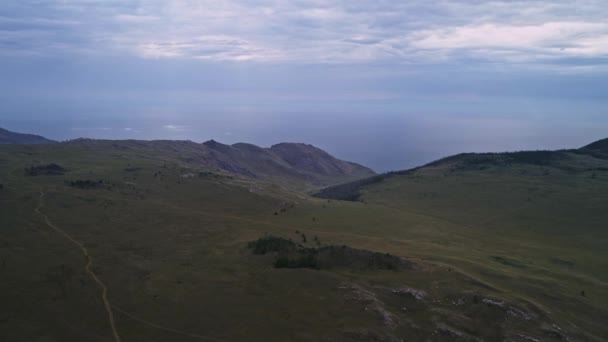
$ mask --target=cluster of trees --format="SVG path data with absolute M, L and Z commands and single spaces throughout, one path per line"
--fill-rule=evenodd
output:
M 289 239 L 267 236 L 249 243 L 248 247 L 253 250 L 254 254 L 262 255 L 269 254 L 275 254 L 276 258 L 274 262 L 274 267 L 279 268 L 300 268 L 323 269 L 346 268 L 368 270 L 395 270 L 411 268 L 411 263 L 396 256 L 386 253 L 380 253 L 361 249 L 357 249 L 346 246 L 329 246 L 312 248 L 296 243 Z M 320 240 L 315 235 L 314 240 L 320 246 Z M 300 234 L 303 240 L 306 238 L 305 234 Z
M 274 263 L 275 268 L 311 268 L 318 269 L 319 267 L 318 261 L 316 257 L 316 249 L 308 248 L 298 245 L 291 240 L 271 236 L 267 236 L 251 242 L 248 245 L 254 254 L 263 255 L 271 253 L 276 253 L 277 257 Z M 305 241 L 306 237 L 303 233 L 302 237 Z
M 320 269 L 318 261 L 315 254 L 311 253 L 306 253 L 306 254 L 293 258 L 288 257 L 286 256 L 282 256 L 278 257 L 274 264 L 274 268 L 303 268 Z
M 286 253 L 295 250 L 297 246 L 293 241 L 287 239 L 276 237 L 271 236 L 267 236 L 251 242 L 247 246 L 252 249 L 254 254 L 263 255 L 270 253 L 277 252 Z

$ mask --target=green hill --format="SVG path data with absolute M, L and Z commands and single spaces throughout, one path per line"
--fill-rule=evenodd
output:
M 80 140 L 57 145 L 0 145 L 0 245 L 0 339 L 10 341 L 54 340 L 58 341 L 115 340 L 115 332 L 122 341 L 182 341 L 201 340 L 318 341 L 396 341 L 404 339 L 430 341 L 604 341 L 608 331 L 604 323 L 608 318 L 608 233 L 605 228 L 608 212 L 608 161 L 581 150 L 503 154 L 466 154 L 448 158 L 413 170 L 379 175 L 348 184 L 352 201 L 315 198 L 306 194 L 317 180 L 331 179 L 339 172 L 348 173 L 348 166 L 336 167 L 314 148 L 301 145 L 263 149 L 252 145 L 163 141 L 116 141 Z
M 375 174 L 372 170 L 356 164 L 340 160 L 319 149 L 309 145 L 285 143 L 268 148 L 263 148 L 250 144 L 240 143 L 232 145 L 223 144 L 212 140 L 200 144 L 190 141 L 174 141 L 162 140 L 152 141 L 130 140 L 106 140 L 78 139 L 59 145 L 56 150 L 65 150 L 65 153 L 88 151 L 105 155 L 121 155 L 123 159 L 133 156 L 139 156 L 144 157 L 153 154 L 158 157 L 185 166 L 203 168 L 210 171 L 227 172 L 235 176 L 272 182 L 286 187 L 302 189 L 315 188 L 366 177 Z M 276 146 L 281 146 L 291 149 L 289 153 L 281 153 Z
M 437 221 L 435 228 L 426 227 L 430 231 L 438 230 L 424 239 L 437 245 L 428 251 L 432 258 L 483 275 L 488 281 L 510 287 L 510 291 L 525 296 L 546 307 L 555 315 L 573 326 L 585 326 L 585 331 L 596 331 L 597 336 L 607 336 L 597 318 L 608 319 L 608 293 L 608 253 L 608 231 L 605 224 L 608 220 L 608 160 L 603 153 L 606 139 L 579 150 L 539 151 L 504 153 L 462 154 L 442 159 L 419 168 L 381 175 L 324 189 L 315 196 L 327 199 L 339 199 L 363 202 L 368 206 L 391 208 L 400 213 L 410 213 Z M 590 290 L 595 295 L 593 300 L 586 297 Z
M 602 172 L 608 158 L 608 139 L 603 139 L 579 149 L 554 151 L 527 151 L 496 153 L 464 153 L 444 158 L 414 169 L 387 173 L 374 176 L 325 188 L 314 195 L 319 198 L 347 200 L 359 200 L 362 192 L 367 186 L 381 182 L 394 176 L 410 175 L 425 172 L 431 170 L 443 170 L 449 173 L 453 173 L 458 171 L 515 170 L 525 173 L 534 169 L 542 169 L 547 173 L 549 168 L 556 169 L 570 173 L 578 173 L 590 171 L 597 171 Z

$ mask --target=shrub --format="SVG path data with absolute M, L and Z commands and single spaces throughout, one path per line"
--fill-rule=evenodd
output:
M 282 256 L 278 257 L 274 264 L 275 268 L 304 268 L 319 269 L 318 261 L 314 253 L 305 253 L 299 256 L 294 258 L 290 258 L 286 256 Z
M 290 240 L 276 237 L 268 236 L 249 243 L 248 247 L 253 250 L 253 254 L 264 255 L 270 253 L 276 253 L 276 258 L 274 263 L 274 267 L 279 268 L 296 268 L 329 269 L 343 268 L 363 270 L 396 270 L 412 268 L 413 263 L 387 253 L 380 253 L 361 249 L 357 249 L 346 246 L 330 246 L 314 248 L 309 248 L 296 244 Z M 318 237 L 315 241 L 319 242 Z
M 249 243 L 248 247 L 253 250 L 253 254 L 263 255 L 274 252 L 288 252 L 295 249 L 296 247 L 295 243 L 289 240 L 281 238 L 276 237 L 268 236 Z

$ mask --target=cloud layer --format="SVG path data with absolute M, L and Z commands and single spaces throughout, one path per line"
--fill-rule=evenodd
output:
M 608 6 L 601 0 L 567 1 L 563 0 L 489 1 L 459 0 L 394 2 L 390 1 L 303 0 L 295 1 L 273 0 L 237 0 L 215 1 L 185 0 L 143 0 L 135 2 L 83 0 L 25 1 L 11 1 L 0 11 L 0 47 L 3 55 L 23 55 L 44 56 L 74 53 L 113 56 L 132 56 L 149 59 L 193 59 L 217 61 L 245 61 L 307 63 L 375 63 L 389 61 L 399 63 L 466 63 L 472 60 L 485 62 L 535 65 L 604 67 L 608 56 Z

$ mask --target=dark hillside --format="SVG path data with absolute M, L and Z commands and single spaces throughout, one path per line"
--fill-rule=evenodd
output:
M 592 163 L 586 166 L 575 156 L 586 155 L 604 159 L 608 158 L 608 139 L 604 139 L 577 150 L 539 151 L 525 151 L 498 153 L 464 153 L 446 157 L 414 169 L 388 173 L 333 186 L 323 189 L 313 196 L 320 198 L 353 201 L 358 201 L 361 196 L 361 191 L 367 186 L 382 182 L 394 175 L 414 174 L 419 171 L 430 170 L 434 169 L 449 173 L 461 171 L 481 171 L 493 169 L 501 169 L 506 170 L 517 167 L 553 168 L 572 173 L 583 172 L 603 166 Z M 550 172 L 544 169 L 543 173 Z
M 607 138 L 595 142 L 585 146 L 581 149 L 591 150 L 608 151 L 608 138 Z
M 487 166 L 507 166 L 515 164 L 524 164 L 542 166 L 547 166 L 564 159 L 568 158 L 567 151 L 520 151 L 516 152 L 492 153 L 465 153 L 452 156 L 437 160 L 426 165 L 423 167 L 430 167 L 451 164 L 457 164 L 464 168 L 469 167 L 473 168 Z
M 12 132 L 2 128 L 0 128 L 0 144 L 43 144 L 54 143 L 56 142 L 37 135 L 27 134 Z
M 345 181 L 369 176 L 375 174 L 370 169 L 356 164 L 340 160 L 322 150 L 311 145 L 292 143 L 282 143 L 266 149 L 252 144 L 242 143 L 231 145 L 222 144 L 212 140 L 202 143 L 212 157 L 211 163 L 223 170 L 251 177 L 272 179 L 279 182 L 286 179 L 297 179 L 317 185 L 333 183 L 337 180 Z
M 331 177 L 344 174 L 358 174 L 358 173 L 371 175 L 375 173 L 371 170 L 358 164 L 343 161 L 337 159 L 320 149 L 311 145 L 296 143 L 283 143 L 271 146 L 270 150 L 293 167 L 299 170 Z
M 361 189 L 366 186 L 381 182 L 392 175 L 394 173 L 386 173 L 367 178 L 346 183 L 336 185 L 325 188 L 312 196 L 325 199 L 331 199 L 347 201 L 359 201 L 361 194 Z
M 608 159 L 608 138 L 600 140 L 585 146 L 578 150 L 575 151 L 578 153 L 587 154 L 592 156 L 596 158 Z
M 367 177 L 375 174 L 369 168 L 337 159 L 326 152 L 310 145 L 283 143 L 270 148 L 263 148 L 252 144 L 240 143 L 229 145 L 212 140 L 200 144 L 190 141 L 169 141 L 165 140 L 151 141 L 129 140 L 106 140 L 78 139 L 61 144 L 65 146 L 78 147 L 101 153 L 134 153 L 138 155 L 147 155 L 151 153 L 162 155 L 171 160 L 189 165 L 236 174 L 244 177 L 270 181 L 291 187 L 320 187 Z

